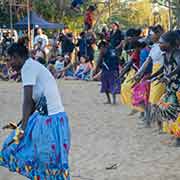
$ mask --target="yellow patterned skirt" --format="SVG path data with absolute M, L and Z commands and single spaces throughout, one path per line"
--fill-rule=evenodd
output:
M 134 82 L 130 81 L 135 75 L 135 73 L 136 73 L 134 69 L 132 69 L 129 73 L 124 82 L 121 86 L 121 90 L 120 99 L 121 103 L 130 107 L 131 108 L 139 111 L 141 112 L 145 111 L 142 108 L 133 106 L 132 103 L 132 96 L 133 90 L 132 85 L 133 87 Z
M 155 81 L 151 83 L 150 94 L 149 102 L 152 104 L 157 104 L 162 96 L 165 92 L 165 85 L 161 83 L 157 84 L 157 81 Z M 160 64 L 157 64 L 153 65 L 153 74 L 159 70 L 161 66 Z
M 173 121 L 167 121 L 163 122 L 163 132 L 167 133 L 177 138 L 180 138 L 180 113 L 176 121 L 175 122 Z M 176 94 L 179 104 L 180 102 L 180 91 L 176 92 Z
M 177 138 L 180 138 L 180 115 L 174 123 L 174 121 L 164 122 L 163 125 L 163 132 L 167 133 Z

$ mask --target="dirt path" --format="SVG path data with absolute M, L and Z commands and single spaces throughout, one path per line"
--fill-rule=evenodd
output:
M 104 96 L 99 96 L 99 83 L 92 82 L 90 83 L 86 82 L 58 81 L 64 104 L 69 116 L 72 132 L 72 144 L 70 161 L 72 180 L 153 180 L 180 180 L 180 149 L 169 146 L 166 142 L 170 140 L 169 136 L 164 135 L 160 135 L 152 129 L 140 129 L 137 124 L 138 120 L 138 115 L 132 117 L 128 117 L 129 109 L 120 105 L 115 106 L 103 105 L 104 100 Z M 20 116 L 20 93 L 21 95 L 20 84 L 5 82 L 0 82 L 0 118 L 1 116 L 0 126 L 1 126 L 11 120 L 17 120 Z M 25 178 L 16 175 L 9 172 L 3 168 L 0 168 L 0 180 L 24 180 Z M 106 170 L 106 167 L 109 167 L 114 164 L 119 164 L 116 170 Z M 1 143 L 5 137 L 5 133 L 1 131 L 0 134 Z

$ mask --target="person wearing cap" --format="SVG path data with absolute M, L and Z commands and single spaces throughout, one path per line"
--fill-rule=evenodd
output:
M 164 59 L 162 50 L 160 49 L 159 42 L 160 37 L 163 33 L 164 32 L 163 28 L 159 25 L 152 27 L 150 34 L 151 38 L 151 39 L 153 42 L 154 43 L 151 49 L 148 57 L 144 63 L 136 74 L 134 78 L 137 81 L 141 79 L 146 71 L 149 64 L 151 63 L 153 64 L 153 68 L 152 72 L 154 73 L 158 71 L 164 64 Z M 163 94 L 164 94 L 165 88 L 164 84 L 160 83 L 157 84 L 157 81 L 155 81 L 151 83 L 150 95 L 149 100 L 148 111 L 145 123 L 145 127 L 150 127 L 151 122 L 150 111 L 151 113 L 151 108 L 152 106 L 157 104 Z

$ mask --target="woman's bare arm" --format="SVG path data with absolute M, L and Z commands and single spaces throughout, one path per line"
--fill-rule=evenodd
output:
M 33 86 L 25 86 L 24 89 L 24 95 L 23 104 L 22 111 L 23 109 L 22 116 L 22 124 L 21 128 L 24 130 L 25 130 L 29 117 L 33 114 L 35 110 L 35 106 L 34 102 L 32 98 L 33 90 Z

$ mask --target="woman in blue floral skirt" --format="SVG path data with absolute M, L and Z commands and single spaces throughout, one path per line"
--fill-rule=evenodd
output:
M 7 127 L 15 129 L 4 142 L 0 155 L 0 165 L 7 168 L 12 172 L 16 172 L 32 180 L 70 180 L 69 174 L 68 157 L 70 146 L 70 133 L 67 114 L 64 112 L 64 108 L 61 102 L 61 98 L 59 94 L 57 85 L 55 80 L 49 71 L 42 65 L 38 62 L 28 57 L 28 49 L 22 44 L 15 43 L 8 49 L 9 63 L 14 71 L 21 72 L 24 95 L 23 98 L 22 119 L 18 125 L 11 123 L 5 127 Z

